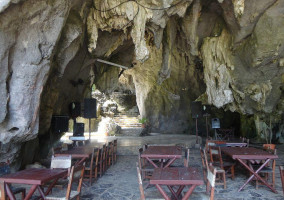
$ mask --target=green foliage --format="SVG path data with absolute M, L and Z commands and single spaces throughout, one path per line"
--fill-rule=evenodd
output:
M 144 124 L 148 123 L 148 120 L 144 117 L 140 119 L 139 118 L 139 123 Z

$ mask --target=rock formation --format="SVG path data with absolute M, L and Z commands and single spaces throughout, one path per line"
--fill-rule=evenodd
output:
M 188 133 L 193 131 L 192 124 L 190 102 L 198 99 L 203 102 L 224 110 L 239 113 L 241 117 L 243 135 L 247 134 L 243 127 L 255 126 L 260 139 L 263 128 L 257 125 L 262 123 L 274 125 L 270 129 L 278 133 L 278 137 L 281 138 L 284 106 L 283 85 L 284 81 L 284 15 L 284 0 L 168 0 L 158 1 L 134 0 L 130 1 L 116 0 L 89 0 L 85 1 L 71 0 L 5 0 L 0 2 L 0 136 L 1 140 L 0 161 L 10 158 L 18 167 L 46 156 L 47 151 L 60 136 L 53 133 L 50 129 L 51 116 L 57 114 L 68 114 L 69 102 L 78 101 L 89 95 L 93 82 L 102 93 L 109 94 L 115 91 L 129 91 L 136 95 L 136 101 L 141 115 L 149 119 L 153 130 L 165 133 Z M 97 57 L 129 67 L 129 69 L 123 71 L 119 68 L 96 62 Z

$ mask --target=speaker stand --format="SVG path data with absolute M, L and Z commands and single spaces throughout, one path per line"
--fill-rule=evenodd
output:
M 208 116 L 209 116 L 211 115 L 207 113 L 202 116 L 205 116 L 206 120 L 206 138 L 210 137 L 209 136 L 208 125 Z
M 196 124 L 195 122 L 196 132 L 196 141 L 195 148 L 199 148 L 200 146 L 198 139 L 198 117 L 196 117 L 195 120 Z
M 89 141 L 91 141 L 91 118 L 89 118 Z
M 215 128 L 215 140 L 222 140 L 222 136 L 221 138 L 220 136 L 217 132 L 216 129 L 218 128 Z
M 75 126 L 76 122 L 76 118 L 73 118 L 73 135 L 74 137 Z

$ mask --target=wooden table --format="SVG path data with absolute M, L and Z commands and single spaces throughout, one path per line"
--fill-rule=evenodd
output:
M 31 197 L 37 188 L 39 192 L 44 199 L 46 194 L 47 195 L 60 177 L 62 177 L 67 174 L 67 170 L 65 169 L 24 169 L 26 170 L 19 171 L 15 173 L 5 175 L 1 177 L 0 176 L 0 180 L 5 182 L 5 188 L 7 192 L 8 197 L 12 200 L 16 199 L 14 195 L 11 191 L 9 184 L 13 183 L 22 184 L 27 184 L 32 185 L 32 186 L 29 191 L 25 198 L 25 200 L 27 200 L 31 198 Z M 46 192 L 44 193 L 41 188 L 40 185 L 46 184 L 47 183 L 52 180 L 54 180 L 48 188 Z
M 72 159 L 79 159 L 77 163 L 76 161 L 76 165 L 78 165 L 82 164 L 85 160 L 89 158 L 96 149 L 96 148 L 89 146 L 83 146 L 79 147 L 76 147 L 72 149 L 55 153 L 54 155 L 57 156 L 66 156 L 71 155 Z
M 270 153 L 263 150 L 251 147 L 245 147 L 241 148 L 237 147 L 221 147 L 221 151 L 225 154 L 240 162 L 246 169 L 252 173 L 252 174 L 249 178 L 239 190 L 240 192 L 254 177 L 256 178 L 262 182 L 274 192 L 277 193 L 277 191 L 262 178 L 258 175 L 258 174 L 263 167 L 272 159 L 277 159 L 278 157 L 279 156 Z M 252 166 L 252 164 L 259 163 L 260 163 L 261 160 L 265 160 L 264 161 L 260 166 L 259 168 L 255 170 Z
M 173 146 L 149 146 L 146 150 L 142 152 L 141 157 L 146 159 L 156 168 L 158 168 L 157 164 L 153 162 L 153 159 L 165 159 L 169 160 L 167 161 L 165 166 L 163 166 L 164 162 L 160 162 L 160 167 L 162 168 L 166 168 L 172 164 L 175 160 L 182 157 L 182 151 L 181 147 Z
M 152 184 L 156 186 L 159 191 L 166 200 L 170 200 L 171 199 L 165 192 L 161 186 L 161 185 L 165 185 L 168 187 L 175 199 L 178 199 L 182 191 L 185 187 L 186 186 L 190 186 L 188 190 L 182 198 L 182 200 L 185 200 L 189 198 L 196 186 L 204 184 L 203 177 L 202 177 L 199 169 L 198 168 L 190 167 L 181 167 L 173 168 L 170 167 L 166 168 L 155 168 L 151 178 L 150 179 L 150 184 Z M 173 186 L 179 186 L 179 187 L 175 192 L 174 190 Z

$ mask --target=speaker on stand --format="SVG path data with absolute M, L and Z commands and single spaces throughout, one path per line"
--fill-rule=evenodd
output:
M 84 110 L 83 115 L 84 113 L 84 118 L 88 118 L 89 120 L 89 141 L 91 138 L 91 118 L 97 118 L 96 110 L 97 112 L 96 103 L 96 99 L 92 98 L 85 98 L 84 101 Z
M 216 129 L 220 128 L 220 120 L 217 118 L 212 118 L 212 128 L 215 129 L 215 140 L 221 139 L 220 136 L 218 136 Z
M 199 145 L 198 138 L 198 118 L 202 116 L 202 106 L 201 102 L 197 101 L 193 101 L 192 103 L 191 101 L 191 108 L 192 114 L 192 118 L 195 118 L 196 124 L 195 122 L 196 130 L 196 143 L 197 147 Z
M 207 139 L 209 135 L 208 126 L 208 117 L 210 116 L 211 108 L 209 105 L 203 105 L 202 109 L 203 117 L 207 118 L 206 119 L 206 131 L 207 135 L 206 133 Z

